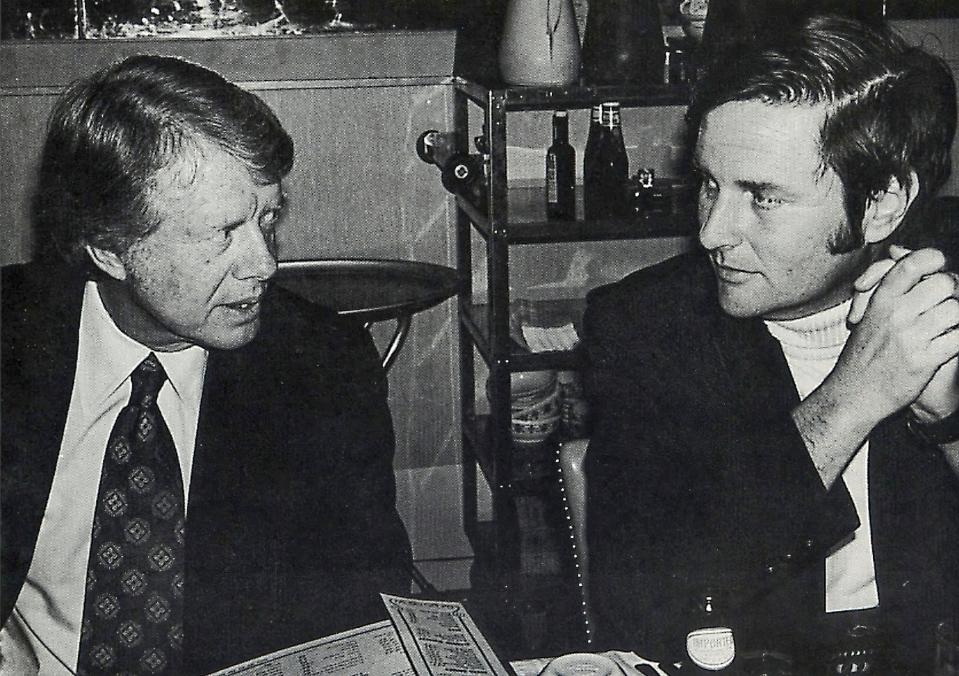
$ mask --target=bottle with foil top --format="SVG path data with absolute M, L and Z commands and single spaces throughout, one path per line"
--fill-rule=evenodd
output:
M 598 133 L 595 143 L 591 148 L 588 140 L 584 161 L 584 210 L 587 219 L 613 219 L 626 217 L 627 211 L 626 193 L 628 174 L 628 160 L 623 137 L 620 116 L 620 104 L 616 102 L 607 102 L 602 104 Z
M 689 625 L 690 629 L 686 637 L 686 646 L 687 658 L 683 667 L 683 674 L 736 674 L 738 667 L 734 635 L 727 616 L 727 599 L 724 593 L 716 589 L 706 589 L 697 596 L 691 612 Z

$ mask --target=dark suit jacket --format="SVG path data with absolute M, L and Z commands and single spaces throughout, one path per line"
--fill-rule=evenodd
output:
M 800 402 L 782 351 L 760 320 L 732 319 L 722 312 L 715 297 L 715 282 L 705 257 L 697 253 L 678 257 L 591 293 L 584 323 L 588 357 L 587 384 L 597 418 L 587 457 L 590 569 L 600 642 L 660 657 L 682 657 L 689 603 L 698 588 L 717 585 L 733 591 L 737 643 L 741 646 L 783 650 L 801 658 L 814 645 L 835 639 L 835 627 L 856 619 L 878 625 L 899 643 L 904 660 L 930 659 L 933 622 L 955 611 L 959 600 L 959 482 L 937 449 L 923 446 L 907 431 L 901 413 L 883 422 L 871 434 L 868 474 L 873 543 L 881 608 L 875 612 L 824 614 L 824 556 L 859 525 L 855 509 L 842 481 L 825 491 L 789 413 Z
M 233 351 L 210 351 L 204 386 L 190 488 L 186 551 L 185 662 L 187 673 L 206 673 L 270 651 L 386 617 L 378 591 L 409 592 L 411 555 L 407 535 L 395 508 L 392 425 L 386 399 L 386 380 L 370 337 L 362 328 L 274 287 L 265 302 L 261 332 L 251 344 Z M 31 265 L 5 268 L 2 281 L 2 565 L 2 621 L 8 617 L 27 573 L 54 471 L 72 389 L 83 281 L 57 269 Z

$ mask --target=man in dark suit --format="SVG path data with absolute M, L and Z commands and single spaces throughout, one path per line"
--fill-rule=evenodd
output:
M 139 56 L 103 70 L 69 88 L 53 111 L 41 166 L 35 213 L 38 229 L 70 263 L 45 254 L 42 261 L 3 270 L 2 361 L 2 650 L 35 655 L 42 673 L 206 673 L 255 656 L 385 617 L 378 592 L 409 592 L 411 557 L 407 535 L 396 510 L 392 460 L 394 444 L 385 379 L 374 345 L 363 328 L 270 285 L 276 266 L 275 230 L 286 203 L 280 182 L 293 164 L 293 143 L 266 104 L 204 68 L 173 58 Z M 159 541 L 163 525 L 144 516 L 129 520 L 114 543 L 98 544 L 108 523 L 128 517 L 143 494 L 157 519 L 177 519 L 169 540 Z M 119 430 L 144 371 L 163 374 L 158 391 L 143 396 L 133 429 Z M 131 470 L 104 500 L 109 462 Z M 133 567 L 137 551 L 157 542 L 145 564 Z M 128 617 L 117 630 L 101 628 L 117 617 Z M 163 489 L 159 477 L 170 471 L 173 485 Z M 151 625 L 165 627 L 151 646 Z M 163 449 L 173 449 L 172 460 L 163 464 Z M 105 588 L 113 572 L 120 586 Z M 135 605 L 146 598 L 146 616 Z
M 695 607 L 710 593 L 733 633 L 736 650 L 779 650 L 806 664 L 796 673 L 819 673 L 814 663 L 858 624 L 871 628 L 860 641 L 881 641 L 901 670 L 930 674 L 935 622 L 956 615 L 959 596 L 959 385 L 956 381 L 959 314 L 957 283 L 940 250 L 906 248 L 905 215 L 936 192 L 946 180 L 956 121 L 955 84 L 945 65 L 887 31 L 832 17 L 818 17 L 768 44 L 758 44 L 718 64 L 699 84 L 690 109 L 699 192 L 701 250 L 639 272 L 591 294 L 584 322 L 590 391 L 597 418 L 587 457 L 590 568 L 599 642 L 665 659 L 686 659 L 687 632 L 698 627 Z

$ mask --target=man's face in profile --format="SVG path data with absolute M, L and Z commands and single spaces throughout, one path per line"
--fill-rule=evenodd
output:
M 831 254 L 830 243 L 847 226 L 842 183 L 834 171 L 823 165 L 819 142 L 825 111 L 819 107 L 767 104 L 757 101 L 726 103 L 706 113 L 694 156 L 702 177 L 699 199 L 700 241 L 710 253 L 722 308 L 731 316 L 782 319 L 802 317 L 837 304 L 849 297 L 851 280 L 863 269 L 866 253 L 865 248 L 843 254 Z
M 259 328 L 261 304 L 266 281 L 276 272 L 275 230 L 284 202 L 280 183 L 259 186 L 245 166 L 223 150 L 207 143 L 190 150 L 159 173 L 150 202 L 161 224 L 119 257 L 126 272 L 124 301 L 114 319 L 123 331 L 156 350 L 178 350 L 193 344 L 208 348 L 229 349 L 240 347 L 253 339 Z

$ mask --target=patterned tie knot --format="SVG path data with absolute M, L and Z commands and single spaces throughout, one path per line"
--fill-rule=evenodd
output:
M 132 387 L 131 402 L 135 402 L 143 408 L 147 408 L 154 403 L 163 384 L 168 377 L 155 354 L 151 352 L 137 367 L 131 374 Z

